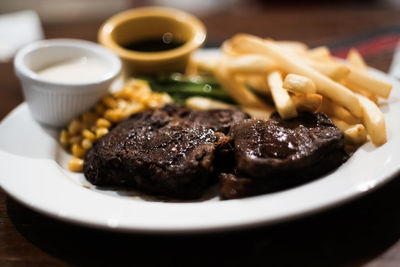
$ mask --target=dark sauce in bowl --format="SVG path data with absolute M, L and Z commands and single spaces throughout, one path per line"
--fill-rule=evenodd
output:
M 180 40 L 177 40 L 177 38 L 173 38 L 173 35 L 170 33 L 165 33 L 164 35 L 158 38 L 141 40 L 128 43 L 122 46 L 126 49 L 135 51 L 140 52 L 161 52 L 181 47 L 185 43 Z

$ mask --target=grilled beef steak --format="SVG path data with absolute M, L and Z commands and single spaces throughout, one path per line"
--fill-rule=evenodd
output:
M 300 184 L 318 177 L 339 166 L 346 160 L 347 155 L 344 151 L 344 137 L 342 132 L 336 128 L 327 116 L 321 113 L 303 113 L 296 118 L 288 120 L 281 120 L 275 114 L 270 121 L 258 120 L 247 120 L 232 127 L 230 133 L 233 140 L 235 168 L 231 173 L 220 174 L 221 192 L 222 197 L 226 199 L 243 197 L 282 189 Z
M 219 110 L 197 111 L 174 105 L 168 105 L 161 109 L 147 111 L 135 114 L 118 125 L 107 135 L 95 143 L 86 156 L 84 166 L 84 174 L 91 183 L 100 186 L 119 186 L 135 188 L 149 194 L 186 199 L 199 197 L 210 184 L 217 181 L 219 175 L 221 197 L 227 199 L 245 197 L 283 189 L 309 181 L 339 166 L 348 157 L 344 151 L 343 133 L 323 114 L 304 113 L 293 119 L 283 120 L 274 114 L 269 121 L 249 119 L 248 115 L 238 110 Z
M 98 141 L 87 154 L 84 165 L 84 174 L 92 184 L 106 186 L 123 186 L 132 187 L 150 194 L 162 195 L 179 198 L 194 198 L 199 197 L 205 188 L 217 178 L 214 172 L 215 152 L 229 142 L 230 138 L 218 130 L 227 132 L 234 122 L 248 118 L 247 114 L 237 110 L 217 110 L 204 112 L 194 111 L 185 108 L 174 106 L 167 106 L 162 109 L 143 112 L 135 114 L 118 125 L 107 135 Z

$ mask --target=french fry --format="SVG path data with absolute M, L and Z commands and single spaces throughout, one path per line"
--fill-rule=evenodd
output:
M 332 60 L 327 60 L 321 61 L 309 59 L 304 59 L 304 62 L 311 67 L 321 73 L 327 76 L 336 81 L 340 81 L 348 76 L 350 72 L 349 68 L 344 65 L 339 63 Z
M 308 47 L 307 45 L 301 42 L 295 41 L 276 41 L 275 40 L 276 44 L 285 49 L 290 50 L 294 52 L 298 52 L 303 53 L 307 51 Z M 266 38 L 266 40 L 270 40 L 272 39 Z
M 354 116 L 347 110 L 328 99 L 328 98 L 324 97 L 322 101 L 322 103 L 318 111 L 322 112 L 326 114 L 330 117 L 338 118 L 339 119 L 347 123 L 348 124 L 356 124 L 360 123 L 360 120 Z
M 227 56 L 231 56 L 231 57 L 243 55 L 244 54 L 234 49 L 232 46 L 231 40 L 227 40 L 223 42 L 221 46 L 221 49 L 224 55 L 225 54 Z
M 377 105 L 373 102 L 367 98 L 361 95 L 357 94 L 362 110 L 363 114 L 363 123 L 366 127 L 368 133 L 372 142 L 375 146 L 379 146 L 386 143 L 387 139 L 385 122 L 383 114 Z
M 235 108 L 235 106 L 219 101 L 210 98 L 194 96 L 187 99 L 186 99 L 185 103 L 187 107 L 198 110 L 223 109 L 230 109 Z
M 307 53 L 293 53 L 293 51 L 289 51 L 287 52 L 292 53 L 291 57 L 297 57 L 297 60 L 302 62 L 307 65 L 311 67 L 317 71 L 327 76 L 336 81 L 340 81 L 346 77 L 350 72 L 349 68 L 343 64 L 334 60 L 329 57 L 329 49 L 328 54 L 324 54 L 323 58 L 313 57 L 308 56 L 308 50 Z M 319 48 L 315 51 L 321 51 L 321 53 L 327 53 L 323 51 L 327 48 Z
M 240 104 L 246 106 L 250 106 L 256 108 L 262 108 L 260 109 L 266 108 L 266 104 L 262 102 L 259 98 L 244 85 L 240 83 L 231 75 L 229 73 L 226 68 L 224 63 L 225 59 L 221 59 L 215 71 L 215 76 L 217 80 L 225 91 L 228 94 Z
M 344 137 L 345 145 L 353 145 L 358 146 L 366 142 L 367 140 L 367 132 L 363 124 L 357 124 L 351 125 L 341 120 L 334 117 L 330 118 L 337 128 L 338 128 L 344 133 Z
M 265 41 L 260 38 L 250 35 L 240 34 L 233 37 L 232 42 L 232 47 L 236 50 L 249 53 L 256 53 L 267 56 L 280 63 L 280 68 L 287 73 L 293 73 L 305 76 L 313 80 L 317 87 L 317 92 L 333 100 L 340 105 L 344 107 L 357 117 L 362 117 L 362 111 L 358 99 L 352 91 L 340 84 L 330 79 L 302 62 L 296 58 L 286 54 L 275 44 L 269 41 Z
M 317 57 L 318 56 L 313 57 L 308 55 L 308 51 L 301 53 L 295 53 L 290 56 L 299 58 L 297 60 L 301 61 L 314 69 L 319 72 L 327 76 L 336 81 L 340 81 L 346 77 L 350 72 L 349 68 L 343 64 L 334 60 L 330 59 L 330 54 L 326 47 L 319 47 L 315 51 L 311 52 L 310 51 L 311 55 L 321 53 L 322 59 Z M 292 53 L 295 51 L 288 51 L 288 53 Z
M 335 61 L 331 57 L 330 52 L 328 48 L 324 46 L 319 47 L 308 50 L 304 50 L 296 49 L 298 50 L 291 49 L 284 45 L 280 45 L 280 41 L 275 41 L 269 40 L 281 47 L 279 48 L 285 49 L 288 53 L 292 53 L 291 57 L 300 57 L 299 60 L 303 61 L 303 62 L 319 72 L 327 76 L 336 81 L 339 81 L 346 77 L 351 71 L 345 65 Z
M 341 130 L 343 132 L 345 132 L 349 127 L 350 129 L 351 125 L 342 120 L 338 119 L 339 118 L 331 117 L 330 115 L 330 118 L 335 126 Z
M 290 47 L 285 45 L 281 45 L 280 41 L 274 41 L 274 43 L 278 45 L 282 48 L 289 52 L 295 52 L 296 56 L 300 56 L 302 61 L 313 68 L 321 73 L 326 75 L 336 81 L 339 81 L 344 78 L 349 74 L 350 70 L 344 65 L 337 62 L 332 59 L 330 52 L 328 48 L 324 46 L 317 47 L 309 50 L 305 49 L 290 49 Z
M 242 74 L 239 74 L 235 75 L 236 79 L 243 84 L 249 87 L 254 91 L 262 95 L 270 97 L 271 95 L 270 90 L 269 90 L 265 76 L 265 73 L 264 75 L 254 74 L 248 74 L 244 75 Z
M 186 99 L 185 103 L 187 107 L 198 110 L 224 109 L 236 109 L 237 106 L 232 105 L 219 101 L 204 97 L 191 97 Z M 243 111 L 248 113 L 252 118 L 261 119 L 268 119 L 275 110 L 272 106 L 267 105 L 263 108 L 256 108 L 245 106 L 239 106 Z
M 353 67 L 349 66 L 350 70 L 350 72 L 346 79 L 346 83 L 353 86 L 366 91 L 387 99 L 389 97 L 392 87 L 393 86 L 389 84 L 376 78 L 371 76 L 367 73 Z
M 187 65 L 185 70 L 185 74 L 190 75 L 199 75 L 198 62 L 192 59 L 193 57 L 194 56 L 190 57 Z
M 300 75 L 289 73 L 291 74 L 286 75 L 286 76 L 283 83 L 283 88 L 287 90 L 292 92 L 303 93 L 316 93 L 316 86 L 312 80 L 306 77 Z
M 351 48 L 346 58 L 348 65 L 360 71 L 366 72 L 368 68 L 367 65 L 364 60 L 360 53 L 359 53 L 357 49 Z
M 330 49 L 325 46 L 320 46 L 307 50 L 306 56 L 311 59 L 320 60 L 329 59 L 331 56 Z
M 267 78 L 268 84 L 271 91 L 271 94 L 277 110 L 279 114 L 282 119 L 287 119 L 292 118 L 297 116 L 297 112 L 295 103 L 290 97 L 288 93 L 282 86 L 283 83 L 280 71 L 274 71 L 269 74 Z
M 202 57 L 196 56 L 192 56 L 190 59 L 186 72 L 188 74 L 195 74 L 199 72 L 206 72 L 213 73 L 216 67 L 219 60 L 220 55 L 215 55 L 212 54 L 208 55 L 203 55 Z
M 245 55 L 229 58 L 226 62 L 226 66 L 228 71 L 232 73 L 252 73 L 250 74 L 259 73 L 266 73 L 278 68 L 277 64 L 272 60 L 266 57 L 255 55 Z
M 321 105 L 323 97 L 321 95 L 315 94 L 295 94 L 291 96 L 291 97 L 294 102 L 296 106 L 296 110 L 298 111 L 302 111 L 315 112 L 318 110 Z
M 267 107 L 260 109 L 261 108 L 256 108 L 245 106 L 241 106 L 241 109 L 245 112 L 249 114 L 252 118 L 259 119 L 269 119 L 270 115 L 276 110 L 274 108 L 268 105 L 265 106 Z
M 363 124 L 357 124 L 349 127 L 344 131 L 345 142 L 346 144 L 357 145 L 361 145 L 367 141 L 367 132 Z
M 362 95 L 368 98 L 375 103 L 378 103 L 379 100 L 377 96 L 374 94 L 370 92 L 366 91 L 362 89 L 357 88 L 355 85 L 346 83 L 346 81 L 342 81 L 343 85 L 350 89 L 354 92 Z

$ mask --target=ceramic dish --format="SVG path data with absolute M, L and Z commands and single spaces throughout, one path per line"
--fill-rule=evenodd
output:
M 69 123 L 72 119 L 88 109 L 92 106 L 105 94 L 113 81 L 121 71 L 121 61 L 117 56 L 105 48 L 95 43 L 82 40 L 72 39 L 51 39 L 49 40 L 43 40 L 32 43 L 20 49 L 15 57 L 14 62 L 15 71 L 17 76 L 20 80 L 25 98 L 34 118 L 43 123 L 55 126 L 64 126 Z M 89 74 L 97 73 L 93 70 L 93 64 L 101 66 L 101 73 L 96 77 L 91 77 L 80 69 L 82 80 L 69 81 L 77 78 L 77 71 L 73 72 L 63 69 L 62 79 L 69 76 L 70 80 L 58 80 L 51 79 L 39 75 L 38 71 L 50 66 L 62 65 L 72 60 L 79 60 L 81 67 L 87 65 L 86 71 L 90 69 Z M 87 62 L 93 62 L 89 66 Z M 77 70 L 76 64 L 73 70 Z
M 126 75 L 141 74 L 151 74 L 163 72 L 180 71 L 184 71 L 190 56 L 192 52 L 202 46 L 205 41 L 206 35 L 206 31 L 205 27 L 201 21 L 192 15 L 183 11 L 164 7 L 141 7 L 121 12 L 113 16 L 104 23 L 101 27 L 98 34 L 99 43 L 113 51 L 121 58 L 124 66 L 124 71 Z M 141 52 L 128 49 L 125 47 L 128 43 L 156 39 L 162 40 L 167 43 L 169 39 L 177 39 L 184 43 L 177 48 L 163 51 Z
M 301 216 L 327 208 L 360 196 L 395 178 L 400 172 L 400 124 L 398 120 L 400 113 L 400 85 L 390 77 L 375 70 L 371 70 L 372 74 L 392 84 L 393 88 L 389 102 L 382 107 L 386 120 L 388 131 L 388 142 L 380 147 L 374 147 L 371 143 L 367 143 L 358 149 L 354 155 L 341 167 L 329 174 L 315 181 L 285 191 L 237 200 L 221 201 L 214 197 L 195 202 L 173 202 L 157 201 L 121 191 L 101 190 L 89 184 L 84 178 L 83 174 L 75 174 L 68 171 L 66 165 L 70 156 L 60 147 L 57 141 L 58 133 L 39 124 L 31 117 L 26 104 L 21 105 L 8 115 L 0 125 L 0 184 L 7 193 L 25 205 L 37 211 L 58 219 L 92 227 L 121 231 L 161 233 L 178 233 L 220 231 L 273 223 Z M 23 124 L 25 131 L 20 131 Z

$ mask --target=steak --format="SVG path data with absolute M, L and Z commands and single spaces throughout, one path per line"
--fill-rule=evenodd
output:
M 168 105 L 164 108 L 137 113 L 123 121 L 102 138 L 95 143 L 86 156 L 84 163 L 84 174 L 88 181 L 99 186 L 118 186 L 137 189 L 150 195 L 159 195 L 181 199 L 191 199 L 199 197 L 208 186 L 220 180 L 220 194 L 223 199 L 241 198 L 284 189 L 310 181 L 338 167 L 348 158 L 344 150 L 344 137 L 342 132 L 336 128 L 328 117 L 321 113 L 302 113 L 296 118 L 282 121 L 276 113 L 269 121 L 249 119 L 248 115 L 238 110 L 220 110 L 197 111 L 174 105 Z
M 342 132 L 336 128 L 328 117 L 321 113 L 302 113 L 296 118 L 282 121 L 276 114 L 269 120 L 247 120 L 232 127 L 229 135 L 233 138 L 234 161 L 234 168 L 231 172 L 223 173 L 219 176 L 221 187 L 221 196 L 226 199 L 237 198 L 280 190 L 310 181 L 338 167 L 348 158 L 344 150 L 344 137 Z
M 104 137 L 95 143 L 86 156 L 84 163 L 84 173 L 87 180 L 93 184 L 101 186 L 119 186 L 135 188 L 149 194 L 186 199 L 199 197 L 206 187 L 217 180 L 217 176 L 214 170 L 215 157 L 220 155 L 216 152 L 230 142 L 230 138 L 224 134 L 229 131 L 234 122 L 248 118 L 248 115 L 238 110 L 215 110 L 203 112 L 190 110 L 179 106 L 169 105 L 161 109 L 145 111 L 133 115 L 119 124 Z

